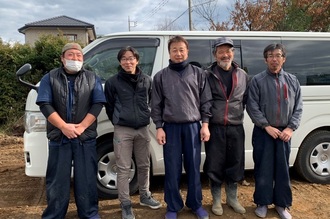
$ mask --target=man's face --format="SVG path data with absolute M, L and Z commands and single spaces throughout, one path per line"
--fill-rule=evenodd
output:
M 127 51 L 121 58 L 120 63 L 121 67 L 128 73 L 135 74 L 136 72 L 136 68 L 138 64 L 138 61 L 134 55 L 131 51 Z
M 228 70 L 231 68 L 231 64 L 234 58 L 234 50 L 232 46 L 225 44 L 217 47 L 214 55 L 217 63 L 221 68 L 227 71 Z
M 170 45 L 170 49 L 169 53 L 171 61 L 175 63 L 179 63 L 184 61 L 188 59 L 188 51 L 186 44 L 183 42 L 175 42 Z
M 76 73 L 76 72 L 80 71 L 83 61 L 83 55 L 81 51 L 76 49 L 69 49 L 62 54 L 61 59 L 62 62 L 67 73 L 72 74 Z M 73 65 L 79 65 L 79 67 L 77 68 L 70 68 L 71 65 L 72 67 L 72 63 L 76 63 Z
M 83 55 L 81 51 L 74 49 L 70 49 L 66 51 L 65 51 L 62 57 L 63 58 L 69 60 L 79 61 L 83 62 Z
M 265 60 L 265 61 L 267 65 L 269 70 L 273 73 L 279 73 L 282 68 L 283 64 L 285 63 L 286 59 L 283 55 L 282 51 L 279 49 L 275 49 L 274 51 L 270 51 L 267 53 L 267 57 Z

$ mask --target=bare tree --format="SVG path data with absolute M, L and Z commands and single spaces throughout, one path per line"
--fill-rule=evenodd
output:
M 208 25 L 207 29 L 210 30 L 218 31 L 223 30 L 231 30 L 230 25 L 230 21 L 221 21 L 221 23 L 218 19 L 223 11 L 224 10 L 228 10 L 230 9 L 221 8 L 217 6 L 218 1 L 216 0 L 211 1 L 199 0 L 194 0 L 194 4 L 192 7 L 193 11 L 197 14 L 203 19 L 207 21 Z

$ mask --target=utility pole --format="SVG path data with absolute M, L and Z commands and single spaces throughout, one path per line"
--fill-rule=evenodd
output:
M 192 31 L 192 14 L 191 16 L 192 12 L 191 5 L 191 0 L 188 0 L 188 4 L 189 18 L 189 30 Z
M 137 25 L 137 21 L 131 21 L 129 15 L 128 17 L 128 31 L 132 30 L 131 29 L 131 27 L 136 27 Z M 131 26 L 131 22 L 133 22 L 133 26 Z

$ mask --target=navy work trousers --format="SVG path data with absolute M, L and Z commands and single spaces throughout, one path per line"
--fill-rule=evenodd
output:
M 79 218 L 100 218 L 98 214 L 98 200 L 96 176 L 97 176 L 97 165 L 96 142 L 95 140 L 90 140 L 82 143 L 77 139 L 73 139 L 62 143 L 50 141 L 49 144 L 49 154 L 46 178 L 47 207 L 44 211 L 42 217 L 44 219 L 60 219 L 65 218 L 70 198 L 70 187 L 72 164 L 74 168 L 74 194 Z
M 182 161 L 187 175 L 188 187 L 187 191 L 186 204 L 187 207 L 193 210 L 197 210 L 202 204 L 202 194 L 200 176 L 201 150 L 200 129 L 201 125 L 198 121 L 193 123 L 183 123 L 179 124 L 169 123 L 164 123 L 164 130 L 166 134 L 166 143 L 163 147 L 165 170 L 164 198 L 167 205 L 167 211 L 179 212 L 184 206 L 180 191 L 180 183 L 182 172 Z
M 275 204 L 276 206 L 289 207 L 292 205 L 292 194 L 290 181 L 289 168 L 290 142 L 285 142 L 279 139 L 274 139 L 267 133 L 265 129 L 255 126 L 253 132 L 252 138 L 253 148 L 253 157 L 255 165 L 254 170 L 255 183 L 254 202 L 258 205 L 266 205 Z

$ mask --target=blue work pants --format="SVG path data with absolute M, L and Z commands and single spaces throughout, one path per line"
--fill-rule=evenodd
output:
M 163 147 L 165 170 L 164 198 L 167 205 L 167 211 L 179 212 L 184 206 L 180 191 L 180 183 L 182 172 L 182 161 L 187 175 L 188 186 L 187 190 L 186 205 L 189 209 L 196 210 L 202 205 L 202 194 L 200 176 L 201 150 L 201 146 L 200 133 L 201 125 L 198 121 L 193 123 L 183 123 L 179 124 L 169 123 L 164 123 L 164 130 L 166 134 L 166 143 Z
M 254 170 L 255 183 L 254 202 L 258 205 L 266 205 L 275 204 L 276 206 L 289 207 L 292 205 L 292 194 L 290 181 L 289 168 L 290 142 L 285 142 L 280 139 L 274 139 L 267 133 L 265 129 L 255 126 L 253 132 L 252 140 L 253 144 L 253 157 L 255 165 Z

